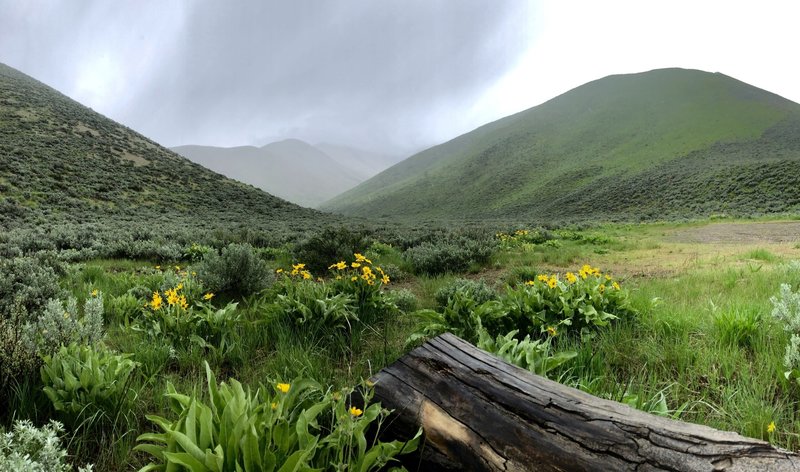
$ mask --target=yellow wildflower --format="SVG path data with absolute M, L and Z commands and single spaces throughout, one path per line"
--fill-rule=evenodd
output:
M 355 253 L 354 255 L 356 259 L 356 262 L 365 262 L 369 264 L 373 264 L 371 263 L 373 262 L 364 256 L 358 253 Z
M 276 269 L 276 273 L 279 274 L 284 272 L 285 271 L 281 268 L 277 268 L 279 269 Z
M 529 280 L 525 282 L 525 285 L 531 286 L 535 285 L 535 281 L 531 280 Z
M 157 310 L 161 308 L 163 301 L 163 300 L 161 296 L 158 292 L 153 292 L 152 299 L 150 305 L 153 310 Z
M 555 327 L 551 326 L 549 326 L 546 330 L 547 334 L 551 336 L 555 336 L 557 335 L 557 331 Z
M 551 289 L 556 287 L 557 285 L 557 279 L 554 275 L 553 277 L 549 278 L 547 282 L 547 284 Z
M 348 264 L 344 261 L 340 261 L 336 263 L 329 266 L 329 269 L 333 269 L 340 270 L 346 269 L 347 265 Z
M 767 427 L 767 431 L 768 433 L 772 433 L 776 430 L 776 426 L 774 421 L 772 421 Z
M 312 279 L 312 276 L 310 272 L 306 270 L 304 270 L 300 272 L 301 275 L 304 280 Z
M 99 293 L 98 289 L 93 289 L 91 292 L 91 296 L 93 297 L 97 297 Z
M 178 291 L 182 290 L 184 287 L 183 283 L 179 283 L 176 287 L 175 290 Z
M 618 282 L 614 281 L 612 284 L 612 287 L 616 290 L 620 290 L 620 284 L 619 286 Z
M 184 309 L 184 310 L 188 308 L 188 302 L 185 296 L 183 295 L 182 294 L 179 298 L 178 303 L 180 307 Z
M 362 415 L 363 411 L 361 409 L 354 407 L 356 406 L 351 406 L 349 412 L 352 416 L 357 417 L 361 415 Z
M 192 271 L 191 274 L 194 278 L 197 274 L 196 271 Z
M 283 393 L 287 393 L 288 392 L 290 388 L 290 384 L 286 383 L 278 383 L 276 386 L 276 387 L 279 391 Z
M 390 283 L 390 279 L 388 275 L 384 274 L 381 279 L 381 282 L 385 285 Z
M 175 268 L 176 271 L 180 271 L 181 269 L 182 268 L 178 265 L 176 265 Z
M 278 405 L 277 402 L 272 402 L 271 405 L 271 409 L 273 410 L 277 410 Z
M 361 263 L 357 262 L 354 262 L 350 264 L 352 268 L 357 268 L 361 267 Z
M 156 265 L 155 268 L 156 270 L 160 270 L 161 268 L 161 266 L 160 265 Z
M 173 306 L 179 303 L 179 298 L 175 289 L 171 289 L 164 292 L 167 297 L 167 301 L 168 305 Z
M 356 276 L 352 276 L 350 280 L 353 282 L 357 281 L 358 279 L 358 277 Z
M 566 274 L 566 278 L 569 283 L 574 283 L 577 281 L 577 277 L 571 272 L 567 272 Z
M 537 279 L 542 282 L 548 282 L 549 279 L 547 275 L 542 274 L 537 276 Z
M 208 292 L 210 293 L 206 293 L 203 297 L 204 300 L 208 301 L 212 299 L 215 295 L 214 293 Z

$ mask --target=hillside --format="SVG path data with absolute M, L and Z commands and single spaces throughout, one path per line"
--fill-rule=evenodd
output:
M 5 228 L 40 225 L 46 223 L 139 222 L 151 228 L 158 224 L 179 225 L 188 224 L 213 227 L 226 223 L 235 224 L 286 226 L 328 217 L 317 212 L 301 208 L 249 186 L 221 176 L 185 159 L 127 128 L 66 97 L 53 89 L 10 67 L 0 64 L 0 225 Z
M 310 144 L 294 139 L 288 139 L 261 147 L 245 146 L 226 148 L 207 146 L 190 145 L 171 148 L 177 153 L 203 166 L 237 180 L 248 183 L 270 193 L 302 206 L 312 207 L 355 186 L 368 177 L 355 175 L 352 170 Z
M 463 218 L 531 219 L 537 221 L 628 220 L 695 217 L 718 213 L 745 215 L 800 210 L 800 105 L 724 75 L 684 69 L 665 69 L 636 74 L 611 76 L 585 84 L 543 104 L 492 123 L 413 156 L 326 203 L 321 208 L 351 215 L 428 219 Z

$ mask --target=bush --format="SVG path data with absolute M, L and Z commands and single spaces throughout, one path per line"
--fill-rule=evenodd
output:
M 405 313 L 410 313 L 416 310 L 418 306 L 418 299 L 412 292 L 407 289 L 390 290 L 387 295 L 388 299 L 400 310 Z
M 12 431 L 6 433 L 0 427 L 0 470 L 20 472 L 70 472 L 74 469 L 67 461 L 67 452 L 61 448 L 59 435 L 63 432 L 63 426 L 59 422 L 51 420 L 49 424 L 36 428 L 29 420 L 19 420 L 14 423 Z M 91 465 L 79 468 L 79 472 L 89 472 L 93 470 Z
M 96 291 L 93 296 L 88 297 L 84 304 L 84 314 L 81 318 L 77 309 L 77 301 L 74 297 L 69 297 L 65 306 L 60 300 L 50 300 L 41 316 L 35 322 L 27 326 L 27 338 L 34 346 L 35 351 L 41 356 L 54 354 L 60 347 L 74 343 L 89 345 L 93 345 L 101 341 L 104 335 L 103 328 L 103 295 Z
M 486 263 L 494 251 L 494 243 L 487 240 L 477 240 L 462 238 L 458 240 L 433 242 L 426 242 L 405 251 L 403 257 L 414 273 L 433 275 L 464 272 L 473 264 L 479 264 Z
M 441 288 L 435 293 L 435 299 L 439 307 L 443 307 L 447 306 L 449 299 L 452 298 L 456 291 L 462 291 L 477 303 L 480 304 L 490 300 L 497 299 L 497 295 L 493 288 L 491 287 L 483 280 L 477 281 L 466 279 L 456 279 Z
M 355 253 L 359 253 L 369 246 L 369 242 L 364 231 L 355 230 L 344 227 L 329 227 L 324 229 L 319 233 L 311 236 L 296 245 L 294 252 L 296 259 L 305 263 L 310 271 L 317 275 L 325 273 L 329 265 L 333 261 L 345 260 Z
M 130 377 L 137 364 L 129 359 L 132 355 L 119 355 L 85 346 L 72 345 L 63 347 L 53 356 L 45 357 L 41 372 L 45 393 L 67 424 L 74 428 L 110 424 L 115 424 L 120 417 L 126 417 L 135 397 L 135 393 L 129 386 Z
M 772 316 L 782 322 L 784 330 L 790 335 L 790 342 L 786 347 L 784 359 L 784 367 L 788 370 L 784 373 L 787 379 L 791 378 L 800 383 L 800 292 L 793 292 L 790 285 L 786 284 L 781 284 L 779 295 L 770 299 L 773 306 Z
M 389 413 L 377 404 L 369 404 L 372 391 L 365 391 L 363 404 L 351 404 L 351 390 L 322 393 L 316 382 L 299 379 L 291 383 L 272 383 L 253 392 L 235 380 L 219 385 L 206 362 L 208 399 L 178 393 L 170 383 L 166 388 L 176 419 L 147 416 L 164 432 L 143 434 L 137 440 L 142 443 L 133 448 L 152 455 L 154 462 L 144 468 L 150 470 L 189 468 L 193 470 L 224 470 L 248 472 L 283 470 L 356 470 L 365 472 L 380 469 L 394 460 L 395 456 L 416 450 L 419 434 L 410 443 L 371 441 L 367 431 L 374 431 L 375 437 Z
M 42 264 L 37 259 L 29 257 L 17 257 L 0 261 L 0 318 L 8 317 L 16 304 L 20 304 L 30 316 L 36 316 L 50 299 L 58 298 L 60 293 L 58 278 L 53 268 Z
M 223 292 L 235 295 L 246 296 L 256 293 L 270 286 L 275 281 L 275 276 L 264 261 L 260 260 L 254 253 L 253 248 L 247 244 L 229 244 L 219 255 L 215 252 L 207 252 L 197 268 L 198 277 L 206 289 L 212 292 Z

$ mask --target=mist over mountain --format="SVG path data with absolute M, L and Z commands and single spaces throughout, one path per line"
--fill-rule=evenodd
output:
M 187 145 L 171 148 L 177 153 L 201 165 L 234 179 L 248 183 L 270 193 L 302 206 L 313 207 L 351 188 L 388 167 L 399 159 L 393 156 L 352 148 L 347 146 L 325 143 L 314 146 L 298 139 L 286 139 L 260 147 L 246 146 L 228 148 L 208 146 Z

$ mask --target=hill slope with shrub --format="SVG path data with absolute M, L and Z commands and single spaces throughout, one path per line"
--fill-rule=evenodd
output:
M 261 191 L 208 170 L 174 153 L 141 135 L 72 100 L 53 89 L 10 67 L 0 64 L 0 227 L 8 228 L 64 223 L 144 223 L 150 227 L 154 224 L 216 226 L 228 223 L 275 227 L 302 224 L 331 218 L 318 212 L 302 208 Z
M 636 74 L 611 76 L 585 84 L 543 104 L 492 123 L 413 156 L 326 203 L 321 208 L 349 215 L 373 215 L 421 219 L 454 218 L 530 219 L 542 221 L 631 220 L 706 216 L 717 213 L 744 215 L 799 211 L 800 203 L 800 105 L 724 75 L 684 69 L 665 69 Z

